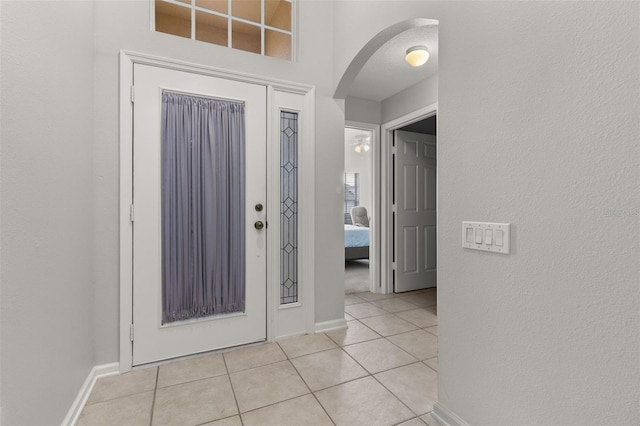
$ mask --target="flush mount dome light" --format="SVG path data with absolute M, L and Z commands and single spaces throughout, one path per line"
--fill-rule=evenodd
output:
M 415 46 L 407 49 L 405 58 L 408 64 L 414 67 L 418 67 L 424 65 L 428 61 L 429 57 L 429 53 L 426 46 Z

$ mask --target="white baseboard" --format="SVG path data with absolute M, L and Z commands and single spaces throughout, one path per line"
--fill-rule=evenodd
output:
M 79 392 L 62 423 L 62 426 L 74 426 L 77 422 L 82 411 L 98 378 L 113 375 L 119 373 L 119 363 L 112 363 L 96 366 L 95 365 L 88 375 Z
M 317 333 L 340 329 L 347 327 L 346 321 L 343 317 L 342 319 L 333 320 L 329 321 L 315 323 L 315 332 Z
M 437 422 L 443 426 L 469 426 L 469 424 L 438 402 L 436 402 L 433 407 L 432 416 Z

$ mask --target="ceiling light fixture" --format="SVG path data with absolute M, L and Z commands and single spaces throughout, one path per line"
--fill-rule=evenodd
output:
M 408 64 L 414 67 L 418 67 L 424 65 L 428 61 L 429 57 L 429 53 L 426 46 L 414 46 L 408 49 L 407 49 L 405 58 Z

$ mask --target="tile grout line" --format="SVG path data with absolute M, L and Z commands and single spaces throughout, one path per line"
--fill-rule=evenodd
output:
M 334 426 L 336 425 L 336 423 L 319 400 L 315 394 L 315 391 L 311 390 L 309 385 L 295 365 L 290 357 L 285 353 L 289 362 L 300 378 L 308 389 L 310 393 L 325 413 Z M 332 348 L 325 351 L 316 352 L 308 354 L 307 355 L 311 355 L 317 353 L 325 352 L 329 350 L 333 350 L 336 348 Z
M 393 392 L 384 385 L 375 375 L 371 375 L 372 378 L 378 383 L 394 397 L 398 401 L 406 408 L 408 409 L 410 413 L 414 414 L 415 417 L 403 421 L 403 422 L 397 424 L 399 425 L 414 418 L 418 418 L 421 416 L 418 414 L 416 414 L 414 410 L 413 410 Z M 389 371 L 391 370 L 386 370 Z M 375 373 L 378 374 L 380 373 Z
M 288 359 L 281 359 L 281 360 L 270 362 L 263 364 L 246 368 L 228 373 L 228 375 L 234 374 L 242 372 L 246 372 L 246 371 L 271 365 L 276 364 L 280 362 L 286 361 Z
M 160 389 L 165 389 L 177 386 L 194 383 L 215 378 L 222 377 L 226 375 L 228 376 L 230 374 L 226 373 L 222 373 L 224 374 L 212 375 L 214 376 L 208 376 L 192 379 L 187 380 L 182 382 L 175 383 L 161 387 L 157 388 Z
M 313 355 L 321 353 L 326 352 L 340 348 L 336 343 L 336 347 L 329 348 L 307 353 L 305 354 L 293 357 L 288 357 L 288 360 L 291 361 L 295 359 L 301 358 L 307 356 Z
M 151 407 L 150 420 L 149 426 L 152 426 L 155 408 L 156 397 L 157 393 L 159 378 L 159 372 L 160 366 L 156 367 L 156 373 L 154 391 L 152 403 Z
M 226 358 L 223 353 L 222 355 L 224 364 L 225 364 L 225 368 L 227 372 L 226 377 L 227 375 L 232 392 L 238 415 L 240 419 L 241 425 L 245 425 L 239 408 L 239 404 L 236 396 L 235 391 L 232 380 L 231 379 L 231 374 L 228 367 Z
M 386 340 L 390 343 L 416 360 L 416 361 L 383 370 L 373 373 L 369 371 L 369 370 L 357 361 L 354 357 L 341 347 L 346 354 L 348 355 L 370 375 L 373 376 L 376 374 L 378 374 L 389 371 L 406 366 L 419 363 L 423 363 L 425 361 L 420 360 L 416 357 L 407 352 L 403 349 L 399 347 L 385 337 L 382 337 L 382 339 Z M 360 342 L 363 343 L 372 342 L 370 341 Z M 379 338 L 374 340 L 380 340 Z M 424 365 L 429 367 L 426 364 Z M 350 345 L 345 345 L 348 346 Z M 434 358 L 436 357 L 431 357 Z
M 311 394 L 318 404 L 322 409 L 325 413 L 334 426 L 336 425 L 336 423 L 329 413 L 327 411 L 324 406 L 319 400 L 316 394 L 312 390 Z
M 317 398 L 314 392 L 326 391 L 324 390 L 330 389 L 349 383 L 369 377 L 373 379 L 377 382 L 394 397 L 414 415 L 414 417 L 402 421 L 399 425 L 407 421 L 412 420 L 418 418 L 419 420 L 420 415 L 415 414 L 415 412 L 408 407 L 397 395 L 389 389 L 376 378 L 375 375 L 384 372 L 394 370 L 392 369 L 403 367 L 407 365 L 422 364 L 422 361 L 418 361 L 389 369 L 381 371 L 376 373 L 372 373 L 361 364 L 346 351 L 345 351 L 343 345 L 339 348 L 368 374 L 365 376 L 353 379 L 324 388 L 316 391 L 312 391 L 312 393 L 321 406 L 325 411 L 324 407 Z M 333 422 L 333 420 L 331 417 L 327 411 L 327 414 Z M 383 336 L 382 338 L 386 340 Z
M 415 419 L 422 421 L 421 416 L 429 413 L 422 414 L 417 414 L 398 396 L 392 391 L 385 386 L 375 375 L 390 371 L 395 369 L 417 364 L 421 364 L 424 365 L 432 370 L 437 374 L 439 373 L 424 362 L 426 360 L 421 360 L 409 353 L 389 339 L 387 338 L 396 335 L 405 334 L 404 333 L 399 333 L 388 336 L 383 336 L 383 338 L 396 347 L 400 350 L 406 353 L 411 356 L 418 361 L 411 363 L 385 370 L 376 373 L 371 375 L 381 386 L 389 392 L 402 404 L 412 413 L 416 415 L 411 419 L 405 420 L 407 421 Z M 428 358 L 430 359 L 437 358 L 437 354 L 436 357 Z M 424 307 L 420 307 L 422 308 L 417 309 L 424 309 Z M 411 332 L 416 330 L 406 332 Z M 403 318 L 397 317 L 401 319 Z M 407 322 L 411 323 L 410 321 Z

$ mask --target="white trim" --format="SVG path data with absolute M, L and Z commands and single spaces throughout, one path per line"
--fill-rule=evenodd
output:
M 292 93 L 307 94 L 313 89 L 313 86 L 276 79 L 263 77 L 258 75 L 233 71 L 224 69 L 190 62 L 167 58 L 160 57 L 132 51 L 122 50 L 120 53 L 122 71 L 122 62 L 128 62 L 131 66 L 135 63 L 206 75 L 237 81 L 267 86 L 272 85 L 275 89 Z
M 382 205 L 386 207 L 381 209 L 381 249 L 380 258 L 381 292 L 387 294 L 393 292 L 392 259 L 392 246 L 393 242 L 392 235 L 393 230 L 391 222 L 392 212 L 392 169 L 391 165 L 393 136 L 393 131 L 405 126 L 437 114 L 438 103 L 434 103 L 382 124 L 381 129 L 381 194 L 380 198 Z M 438 214 L 436 210 L 436 218 Z
M 315 106 L 315 88 L 311 88 L 305 97 L 302 136 L 308 143 L 303 144 L 300 154 L 300 166 L 305 173 L 298 173 L 299 184 L 302 191 L 301 206 L 307 210 L 306 214 L 300 215 L 299 227 L 302 244 L 300 244 L 300 253 L 301 277 L 304 281 L 306 290 L 303 301 L 309 307 L 306 311 L 306 331 L 310 333 L 315 329 L 315 216 L 316 209 L 315 202 L 315 148 L 316 144 L 315 137 L 315 119 L 316 115 Z
M 133 166 L 132 162 L 133 158 L 133 107 L 130 96 L 133 83 L 133 66 L 135 59 L 124 52 L 120 52 L 120 127 L 119 131 L 120 147 L 119 151 L 120 157 L 120 191 L 119 240 L 120 244 L 119 251 L 120 275 L 120 359 L 120 372 L 125 372 L 131 370 L 133 360 L 132 345 L 129 335 L 132 322 L 133 304 L 133 228 L 130 219 L 130 207 L 133 201 L 133 178 L 132 174 Z
M 272 328 L 267 338 L 274 339 L 307 333 L 315 333 L 315 315 L 314 311 L 315 297 L 315 234 L 314 230 L 315 216 L 315 186 L 313 177 L 315 176 L 315 109 L 315 92 L 312 88 L 306 95 L 273 89 L 269 132 L 271 139 L 267 155 L 270 170 L 267 177 L 271 190 L 266 204 L 270 206 L 269 231 L 272 237 L 268 242 L 271 259 L 269 263 L 268 274 L 273 285 L 270 289 L 271 300 L 269 305 L 273 312 L 271 320 Z M 299 137 L 298 154 L 298 300 L 295 304 L 280 305 L 280 172 L 280 115 L 283 110 L 298 114 Z
M 67 414 L 62 422 L 62 426 L 72 426 L 77 423 L 87 401 L 94 387 L 98 378 L 119 374 L 119 367 L 118 363 L 111 363 L 93 367 L 89 373 L 77 395 Z
M 298 49 L 298 38 L 300 33 L 299 30 L 299 22 L 298 1 L 289 1 L 291 4 L 291 54 L 290 62 L 294 63 L 298 62 L 298 56 L 299 58 Z
M 155 26 L 155 1 L 149 1 L 149 21 L 150 29 L 153 33 L 154 32 L 156 31 Z
M 381 244 L 380 246 L 381 220 L 381 179 L 380 158 L 382 150 L 380 140 L 380 126 L 375 124 L 352 121 L 345 121 L 345 127 L 365 130 L 373 133 L 371 145 L 372 147 L 371 181 L 372 193 L 372 223 L 370 227 L 369 266 L 369 274 L 370 292 L 379 294 L 382 290 L 381 284 L 380 263 Z
M 431 414 L 434 419 L 443 426 L 468 426 L 469 424 L 454 413 L 445 407 L 439 402 L 434 402 L 433 410 Z
M 305 172 L 299 174 L 299 186 L 301 194 L 300 207 L 304 207 L 300 216 L 300 260 L 305 267 L 301 271 L 300 282 L 305 283 L 305 288 L 301 295 L 305 311 L 305 327 L 308 333 L 315 331 L 315 236 L 314 232 L 315 212 L 315 90 L 313 86 L 231 71 L 182 61 L 122 50 L 120 54 L 120 211 L 119 219 L 120 249 L 120 352 L 119 369 L 121 373 L 131 370 L 133 360 L 132 353 L 133 347 L 130 338 L 130 327 L 132 323 L 133 303 L 133 257 L 132 249 L 133 241 L 133 229 L 130 219 L 130 208 L 133 198 L 132 155 L 133 139 L 133 105 L 131 101 L 131 92 L 134 64 L 141 64 L 266 86 L 268 94 L 277 91 L 295 94 L 304 96 L 302 135 L 303 140 L 307 141 L 300 153 L 300 170 Z M 266 324 L 268 340 L 275 338 L 272 328 L 274 319 L 273 313 L 267 312 Z M 277 107 L 267 98 L 268 117 L 273 117 L 273 109 Z M 268 280 L 268 294 L 276 283 Z M 271 138 L 272 132 L 268 130 L 267 138 Z M 274 306 L 272 301 L 267 306 Z
M 347 328 L 347 323 L 345 318 L 327 321 L 315 323 L 315 332 L 318 333 Z
M 264 202 L 266 209 L 267 215 L 265 219 L 267 235 L 273 235 L 274 225 L 269 230 L 269 222 L 273 223 L 275 218 L 271 211 L 270 205 L 273 201 L 273 193 L 268 189 L 276 185 L 278 181 L 274 181 L 276 174 L 274 170 L 274 150 L 271 148 L 277 139 L 274 140 L 275 132 L 275 108 L 274 99 L 275 91 L 273 86 L 267 86 L 267 145 L 266 150 L 267 172 L 267 193 Z M 276 325 L 276 310 L 273 308 L 276 304 L 277 293 L 268 285 L 266 294 L 267 312 L 267 332 L 266 336 L 267 342 L 274 341 L 274 332 Z M 279 265 L 275 265 L 268 253 L 272 250 L 275 238 L 271 237 L 267 239 L 267 283 L 277 282 L 279 276 L 276 274 L 275 270 L 279 271 Z
M 416 122 L 433 115 L 437 112 L 438 102 L 428 105 L 417 110 L 406 114 L 388 122 L 382 124 L 382 131 L 392 131 Z

